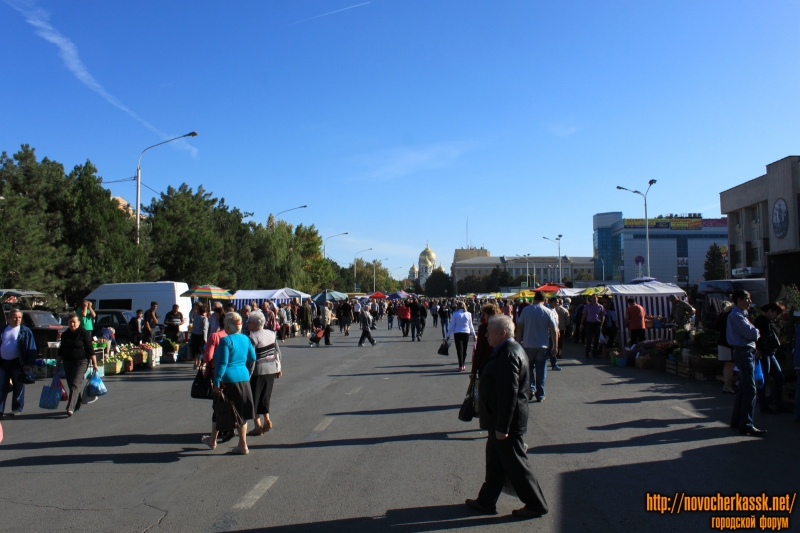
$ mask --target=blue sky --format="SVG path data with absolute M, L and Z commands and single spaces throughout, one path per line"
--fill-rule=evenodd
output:
M 648 200 L 650 215 L 690 211 L 718 217 L 720 191 L 763 174 L 767 163 L 799 153 L 796 104 L 800 91 L 798 1 L 753 2 L 723 1 L 580 2 L 388 0 L 311 0 L 240 2 L 155 1 L 117 2 L 4 0 L 0 5 L 0 45 L 5 52 L 1 85 L 0 150 L 15 152 L 23 142 L 70 168 L 90 158 L 106 181 L 132 177 L 142 148 L 196 129 L 199 137 L 148 151 L 142 162 L 142 182 L 159 191 L 183 182 L 203 187 L 264 222 L 269 214 L 305 204 L 310 207 L 281 216 L 291 223 L 315 224 L 323 236 L 349 232 L 328 242 L 328 255 L 346 265 L 360 249 L 374 248 L 361 257 L 383 259 L 397 277 L 406 272 L 427 241 L 448 269 L 455 248 L 464 245 L 467 216 L 472 245 L 484 245 L 494 254 L 555 254 L 556 247 L 541 237 L 563 234 L 562 254 L 591 255 L 593 213 L 620 210 L 630 217 L 642 217 L 642 198 L 614 189 L 619 184 L 634 190 L 657 178 Z M 109 184 L 113 194 L 135 201 L 134 184 Z M 143 188 L 143 204 L 154 194 Z

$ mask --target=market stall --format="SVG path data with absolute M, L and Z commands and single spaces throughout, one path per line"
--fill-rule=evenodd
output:
M 309 294 L 289 288 L 281 288 L 283 289 L 261 290 L 240 290 L 233 294 L 233 303 L 236 309 L 240 309 L 245 305 L 249 305 L 254 301 L 258 306 L 270 299 L 274 304 L 282 304 L 289 303 L 293 300 L 302 300 L 312 297 Z
M 625 311 L 628 307 L 627 298 L 632 296 L 637 303 L 644 307 L 646 316 L 655 317 L 661 317 L 661 319 L 648 320 L 645 336 L 646 340 L 673 340 L 673 329 L 665 326 L 671 311 L 671 306 L 668 299 L 672 294 L 682 300 L 686 300 L 686 292 L 676 285 L 663 283 L 655 281 L 650 281 L 631 285 L 613 285 L 606 287 L 606 294 L 612 298 L 617 313 L 620 336 L 620 340 L 624 346 L 628 344 L 630 333 L 625 327 Z

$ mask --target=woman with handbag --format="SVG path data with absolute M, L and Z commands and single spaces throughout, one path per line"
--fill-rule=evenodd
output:
M 203 353 L 203 348 L 209 335 L 209 320 L 206 314 L 206 307 L 202 304 L 198 306 L 192 322 L 190 348 L 194 358 L 195 369 L 199 369 L 201 365 L 201 360 Z
M 471 313 L 466 311 L 464 302 L 460 301 L 456 305 L 456 311 L 452 317 L 448 328 L 449 332 L 446 339 L 453 335 L 458 358 L 459 371 L 465 371 L 465 361 L 468 343 L 470 335 L 474 337 L 476 333 L 474 329 Z
M 251 375 L 250 382 L 255 408 L 254 429 L 247 435 L 254 436 L 259 436 L 273 427 L 270 417 L 270 401 L 275 379 L 282 377 L 281 364 L 281 353 L 276 341 L 276 336 L 274 332 L 264 328 L 265 318 L 260 312 L 255 312 L 250 315 L 248 322 L 249 338 L 255 349 L 256 358 Z M 261 423 L 261 415 L 264 415 L 264 424 Z
M 238 313 L 230 312 L 225 315 L 224 328 L 228 335 L 219 341 L 219 345 L 214 354 L 215 371 L 213 381 L 215 394 L 219 400 L 214 401 L 215 410 L 212 420 L 212 428 L 211 435 L 202 437 L 202 442 L 212 449 L 216 448 L 218 409 L 232 405 L 240 421 L 237 426 L 239 433 L 239 443 L 234 453 L 243 454 L 249 453 L 246 441 L 247 421 L 255 417 L 248 365 L 254 363 L 256 359 L 255 350 L 248 337 L 241 334 L 242 320 Z
M 764 377 L 768 375 L 772 378 L 772 384 L 770 396 L 766 396 L 766 387 L 757 388 L 757 400 L 762 413 L 779 413 L 785 411 L 783 396 L 783 387 L 785 380 L 776 356 L 777 351 L 781 344 L 779 339 L 780 331 L 775 321 L 783 313 L 783 309 L 775 302 L 770 302 L 760 308 L 763 313 L 755 319 L 754 324 L 761 334 L 756 344 L 760 357 L 755 364 L 761 364 Z
M 57 365 L 63 361 L 69 393 L 68 403 L 66 409 L 68 416 L 72 416 L 74 412 L 79 411 L 83 402 L 82 394 L 86 372 L 90 363 L 96 372 L 98 367 L 93 347 L 91 332 L 84 329 L 79 318 L 75 313 L 71 313 L 67 321 L 68 329 L 62 334 L 57 359 Z

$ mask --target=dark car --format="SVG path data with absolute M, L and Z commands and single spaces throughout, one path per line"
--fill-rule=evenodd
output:
M 41 357 L 47 348 L 49 342 L 58 342 L 63 332 L 67 330 L 67 326 L 62 325 L 52 312 L 36 310 L 22 310 L 22 324 L 31 329 L 37 346 L 38 353 Z
M 132 343 L 132 334 L 129 324 L 131 320 L 136 316 L 135 312 L 128 310 L 104 310 L 95 310 L 96 315 L 93 335 L 99 338 L 102 336 L 102 330 L 109 327 L 114 329 L 116 342 L 120 344 Z M 154 336 L 155 342 L 160 343 L 163 339 L 163 327 L 159 325 L 156 330 Z

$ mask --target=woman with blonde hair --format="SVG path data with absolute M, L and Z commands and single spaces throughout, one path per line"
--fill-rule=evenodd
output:
M 251 313 L 247 324 L 250 340 L 254 347 L 256 355 L 256 359 L 250 380 L 250 384 L 255 406 L 254 428 L 248 435 L 253 436 L 259 436 L 273 427 L 270 417 L 270 401 L 275 379 L 282 377 L 281 364 L 281 353 L 278 345 L 275 332 L 264 328 L 265 322 L 265 317 L 259 310 Z M 264 415 L 264 424 L 261 423 L 261 415 Z
M 255 418 L 253 400 L 250 382 L 250 373 L 248 369 L 256 360 L 255 350 L 249 338 L 240 333 L 242 328 L 242 318 L 238 313 L 230 312 L 225 315 L 224 326 L 227 336 L 219 340 L 219 345 L 214 354 L 214 367 L 213 390 L 216 395 L 224 393 L 228 401 L 232 402 L 242 421 L 242 425 L 238 427 L 239 437 L 239 443 L 234 452 L 242 455 L 250 453 L 246 443 L 247 421 Z M 215 413 L 212 418 L 212 428 L 211 435 L 202 437 L 202 442 L 211 449 L 215 449 L 218 433 Z
M 456 310 L 450 321 L 447 339 L 453 335 L 458 358 L 459 371 L 465 370 L 465 360 L 467 351 L 467 347 L 470 335 L 475 336 L 475 332 L 471 313 L 467 312 L 463 301 L 459 301 L 456 305 Z

